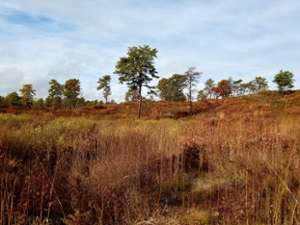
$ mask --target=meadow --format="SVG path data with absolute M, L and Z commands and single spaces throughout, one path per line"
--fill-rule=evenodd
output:
M 189 117 L 184 103 L 146 102 L 142 120 L 136 120 L 135 103 L 105 106 L 101 108 L 89 107 L 73 110 L 44 110 L 20 111 L 10 109 L 0 115 L 0 225 L 25 224 L 44 225 L 48 224 L 85 225 L 93 224 L 104 225 L 122 224 L 129 225 L 201 225 L 220 224 L 259 225 L 300 224 L 300 93 L 296 92 L 287 95 L 269 94 L 206 101 L 195 103 L 195 114 Z

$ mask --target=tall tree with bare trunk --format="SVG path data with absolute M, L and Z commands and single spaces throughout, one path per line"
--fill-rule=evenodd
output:
M 157 56 L 157 49 L 149 47 L 148 45 L 143 45 L 145 46 L 131 47 L 129 48 L 126 57 L 121 57 L 117 63 L 115 73 L 119 75 L 119 79 L 120 83 L 126 83 L 131 90 L 137 90 L 138 96 L 139 107 L 138 108 L 138 118 L 142 117 L 141 116 L 142 110 L 142 100 L 143 102 L 142 89 L 143 87 L 147 88 L 149 91 L 153 91 L 154 87 L 150 86 L 150 82 L 154 79 L 158 78 L 156 69 L 154 65 L 154 60 Z
M 108 102 L 108 98 L 111 94 L 111 86 L 110 88 L 111 76 L 109 75 L 104 75 L 103 77 L 98 80 L 98 85 L 97 90 L 102 90 L 103 92 L 103 96 L 107 105 Z
M 188 89 L 188 96 L 187 94 L 189 105 L 189 111 L 191 115 L 193 112 L 193 105 L 192 107 L 193 97 L 194 87 L 195 87 L 202 74 L 202 72 L 197 72 L 195 67 L 191 67 L 185 72 L 186 82 L 186 86 Z

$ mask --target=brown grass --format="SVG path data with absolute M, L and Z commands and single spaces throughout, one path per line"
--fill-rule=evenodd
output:
M 45 113 L 38 115 L 21 114 L 17 116 L 6 114 L 0 115 L 0 224 L 132 224 L 182 225 L 207 224 L 298 224 L 300 220 L 299 198 L 300 194 L 300 138 L 300 119 L 296 114 L 279 111 L 277 103 L 279 100 L 273 97 L 272 101 L 245 99 L 236 99 L 206 103 L 212 108 L 206 108 L 197 115 L 178 120 L 171 119 L 149 120 L 99 118 L 93 115 L 86 117 L 60 117 Z

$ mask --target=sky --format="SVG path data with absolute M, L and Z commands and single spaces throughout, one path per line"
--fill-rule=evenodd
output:
M 116 63 L 120 57 L 125 56 L 129 47 L 146 44 L 158 49 L 158 57 L 155 61 L 158 73 L 162 77 L 167 77 L 175 73 L 182 73 L 192 66 L 204 73 L 199 83 L 199 89 L 207 79 L 221 80 L 230 77 L 248 81 L 259 75 L 266 77 L 272 89 L 276 87 L 272 82 L 274 75 L 282 69 L 292 71 L 295 75 L 295 88 L 300 88 L 300 24 L 300 0 L 150 0 L 0 0 L 0 95 L 5 95 L 13 91 L 19 90 L 22 85 L 28 83 L 32 83 L 39 97 L 47 97 L 49 79 L 56 79 L 62 83 L 69 78 L 78 78 L 81 82 L 83 96 L 88 99 L 101 99 L 101 94 L 96 89 L 98 78 L 105 74 L 112 74 L 112 98 L 117 101 L 123 101 L 127 86 L 119 84 L 117 75 L 113 74 Z

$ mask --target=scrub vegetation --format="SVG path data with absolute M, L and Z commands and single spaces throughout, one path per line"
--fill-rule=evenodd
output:
M 296 91 L 283 93 L 269 91 L 253 95 L 220 99 L 211 99 L 193 103 L 194 114 L 190 115 L 188 103 L 144 101 L 143 118 L 138 120 L 136 116 L 138 102 L 58 109 L 25 109 L 19 108 L 0 114 L 0 225 L 23 224 L 90 224 L 109 225 L 113 224 L 144 225 L 169 225 L 252 224 L 256 225 L 299 224 L 300 218 L 299 200 L 300 196 L 300 93 Z

